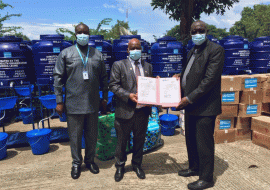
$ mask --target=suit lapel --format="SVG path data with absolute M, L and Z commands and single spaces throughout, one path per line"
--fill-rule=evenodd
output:
M 131 76 L 132 76 L 132 78 L 136 83 L 135 71 L 134 71 L 131 63 L 129 59 L 126 59 L 127 71 L 128 69 L 127 73 Z

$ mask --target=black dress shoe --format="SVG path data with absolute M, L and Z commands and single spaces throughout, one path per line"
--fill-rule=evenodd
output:
M 180 170 L 178 173 L 179 176 L 187 177 L 194 176 L 198 176 L 199 174 L 199 172 L 191 169 L 188 169 L 184 170 Z
M 138 178 L 143 179 L 145 179 L 145 174 L 141 167 L 139 166 L 135 166 L 137 167 L 133 166 L 133 171 L 135 171 L 138 177 Z
M 200 180 L 196 181 L 192 183 L 188 184 L 188 189 L 196 190 L 200 190 L 209 188 L 214 186 L 214 181 L 208 182 L 203 180 Z
M 80 177 L 81 171 L 81 167 L 79 166 L 72 166 L 71 177 L 74 179 L 78 179 Z
M 89 163 L 91 164 L 86 164 L 86 168 L 88 168 L 89 169 L 91 173 L 96 174 L 100 173 L 99 172 L 99 167 L 94 163 Z
M 122 180 L 125 172 L 125 168 L 123 167 L 118 167 L 115 174 L 115 181 L 118 182 Z

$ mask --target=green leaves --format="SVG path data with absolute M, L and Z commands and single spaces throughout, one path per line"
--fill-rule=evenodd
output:
M 256 38 L 262 36 L 270 36 L 270 5 L 254 5 L 253 8 L 247 7 L 245 7 L 241 13 L 242 17 L 240 21 L 236 22 L 233 27 L 230 28 L 230 34 L 233 35 L 239 35 L 243 37 L 248 38 L 249 41 L 253 41 L 255 37 Z

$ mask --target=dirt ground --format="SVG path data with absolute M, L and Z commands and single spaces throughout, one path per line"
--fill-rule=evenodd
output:
M 186 178 L 178 176 L 177 171 L 188 167 L 185 139 L 180 133 L 180 129 L 176 129 L 175 136 L 161 136 L 164 141 L 164 146 L 144 155 L 142 167 L 146 174 L 146 179 L 142 180 L 137 178 L 136 174 L 132 171 L 131 162 L 131 154 L 128 155 L 128 159 L 126 165 L 126 172 L 122 181 L 118 182 L 114 182 L 114 177 L 115 169 L 114 164 L 115 160 L 103 161 L 96 159 L 96 162 L 100 168 L 100 173 L 95 175 L 82 165 L 82 173 L 80 179 L 74 180 L 70 177 L 71 166 L 71 156 L 69 142 L 51 143 L 49 153 L 42 155 L 33 155 L 30 147 L 11 148 L 7 150 L 7 158 L 0 161 L 0 189 L 21 189 L 19 190 L 46 189 L 56 190 L 61 189 L 124 189 L 157 190 L 162 189 L 166 190 L 183 189 L 187 189 L 187 184 L 191 182 L 196 181 L 199 177 L 190 177 Z M 270 190 L 270 151 L 254 144 L 250 141 L 239 141 L 233 143 L 217 144 L 215 151 L 215 169 L 214 173 L 215 183 L 213 190 Z M 27 131 L 32 129 L 32 125 L 24 125 L 20 122 L 6 127 L 6 131 Z M 51 120 L 51 127 L 66 127 L 66 123 L 59 122 L 58 118 Z M 252 165 L 256 165 L 258 168 L 248 168 Z

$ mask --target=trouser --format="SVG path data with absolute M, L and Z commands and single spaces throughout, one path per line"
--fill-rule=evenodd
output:
M 72 158 L 73 160 L 72 165 L 81 165 L 82 163 L 81 147 L 82 143 L 82 137 L 83 131 L 84 129 L 85 145 L 85 155 L 84 162 L 87 164 L 94 162 L 94 158 L 95 156 L 97 139 L 98 129 L 98 112 L 96 112 L 92 114 L 67 114 L 67 120 L 68 130 L 70 141 L 71 152 Z
M 207 181 L 213 180 L 214 164 L 214 136 L 213 138 L 214 132 L 215 122 L 216 116 L 192 116 L 185 112 L 185 133 L 186 143 L 188 155 L 189 164 L 189 168 L 195 170 L 199 171 L 199 179 Z
M 131 119 L 125 119 L 115 118 L 115 127 L 118 140 L 117 143 L 115 156 L 116 160 L 116 162 L 115 166 L 118 167 L 122 167 L 124 166 L 127 159 L 126 150 L 127 144 L 130 139 L 130 134 L 132 129 L 133 133 L 133 146 L 132 165 L 135 166 L 141 166 L 143 155 L 143 148 L 145 141 L 145 139 L 148 123 L 149 114 L 145 114 L 145 109 L 149 109 L 147 108 L 142 108 L 137 110 L 135 110 L 134 114 Z

